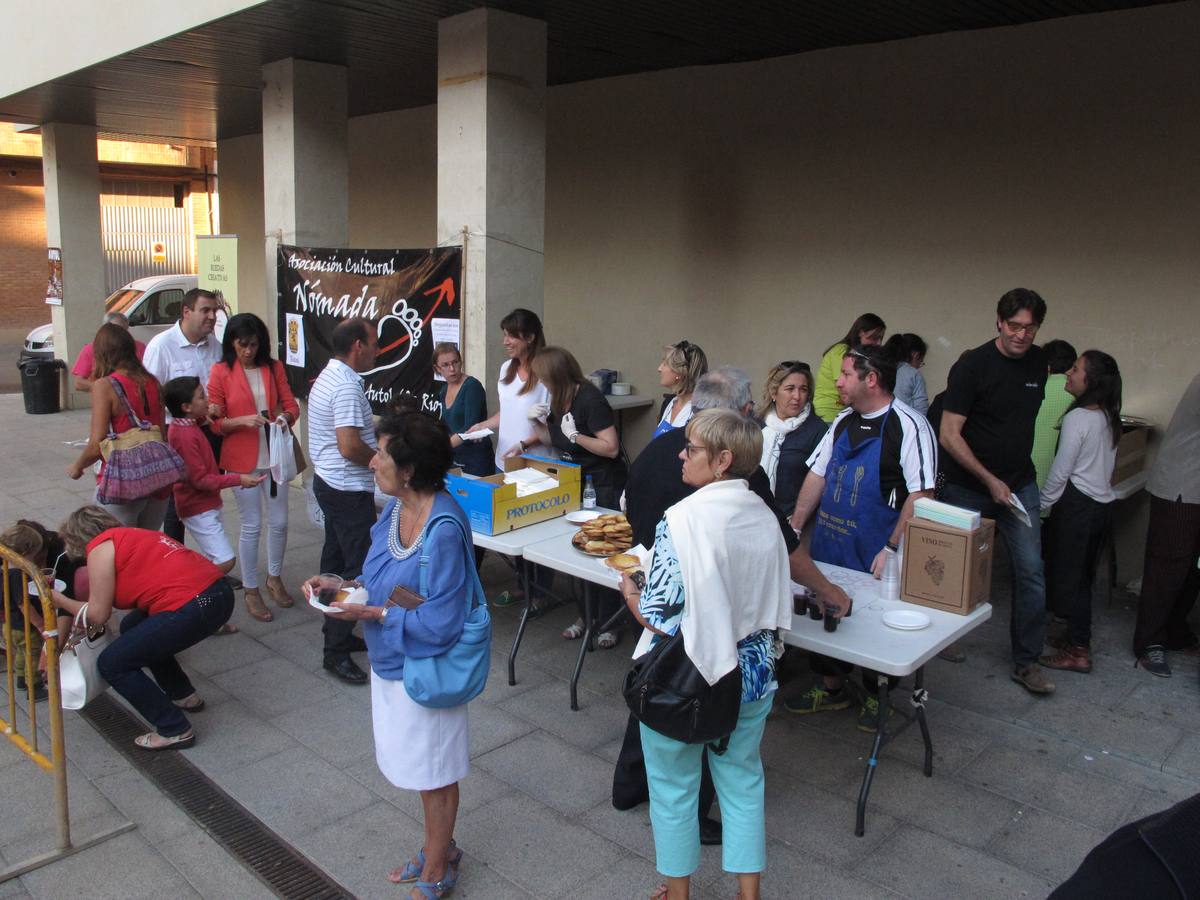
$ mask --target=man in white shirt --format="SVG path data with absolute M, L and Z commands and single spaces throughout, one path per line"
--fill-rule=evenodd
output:
M 881 576 L 890 558 L 895 556 L 906 522 L 911 518 L 915 499 L 932 496 L 937 467 L 936 442 L 927 419 L 893 397 L 896 363 L 881 347 L 865 346 L 850 349 L 844 356 L 837 388 L 845 406 L 808 461 L 809 470 L 800 492 L 792 522 L 799 530 L 816 514 L 810 550 L 812 559 Z M 853 667 L 826 657 L 812 656 L 812 669 L 825 678 L 807 693 L 784 705 L 790 711 L 802 714 L 845 708 L 850 704 L 843 677 Z M 863 670 L 863 680 L 869 697 L 860 712 L 858 726 L 863 731 L 876 731 L 881 713 L 875 696 L 879 674 Z
M 373 368 L 378 352 L 377 328 L 368 319 L 356 318 L 343 321 L 332 332 L 333 357 L 314 382 L 308 397 L 308 447 L 314 469 L 314 494 L 324 516 L 325 535 L 319 571 L 353 578 L 360 575 L 370 544 L 370 530 L 377 519 L 373 496 L 374 478 L 368 467 L 376 451 L 373 416 L 359 373 Z M 367 675 L 350 657 L 350 653 L 364 649 L 361 639 L 353 635 L 354 622 L 326 616 L 323 624 L 325 669 L 349 684 L 365 684 Z
M 161 388 L 171 379 L 183 376 L 197 377 L 203 387 L 207 387 L 211 368 L 222 356 L 221 344 L 214 335 L 219 300 L 210 292 L 196 287 L 186 293 L 183 300 L 180 320 L 169 329 L 154 336 L 147 345 L 142 362 L 147 371 L 156 378 Z M 184 526 L 175 511 L 173 495 L 169 500 L 163 528 L 165 533 L 180 543 L 184 542 Z M 215 457 L 219 458 L 220 439 L 205 425 L 204 432 L 213 448 Z M 167 418 L 168 425 L 174 419 L 168 414 Z

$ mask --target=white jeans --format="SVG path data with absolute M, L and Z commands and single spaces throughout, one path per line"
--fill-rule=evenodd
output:
M 268 575 L 277 577 L 281 575 L 287 537 L 288 511 L 288 485 L 277 485 L 277 497 L 270 497 L 271 478 L 268 469 L 259 469 L 250 474 L 267 474 L 265 480 L 253 488 L 234 488 L 234 497 L 238 508 L 241 527 L 238 548 L 242 581 L 246 588 L 258 588 L 258 556 L 259 540 L 262 529 L 262 510 L 265 502 L 268 521 L 267 555 L 268 559 Z

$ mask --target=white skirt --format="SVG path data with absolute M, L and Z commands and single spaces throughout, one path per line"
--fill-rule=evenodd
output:
M 402 681 L 381 678 L 371 670 L 372 712 L 377 764 L 383 775 L 396 787 L 409 790 L 434 790 L 460 781 L 467 776 L 469 768 L 468 708 L 466 704 L 448 709 L 426 708 L 414 702 L 408 695 Z

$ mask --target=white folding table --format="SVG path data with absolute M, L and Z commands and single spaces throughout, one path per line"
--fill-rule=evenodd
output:
M 524 558 L 527 564 L 540 565 L 582 580 L 584 587 L 584 618 L 585 628 L 577 661 L 570 682 L 570 708 L 578 711 L 577 687 L 586 653 L 593 649 L 592 641 L 598 615 L 595 593 L 595 587 L 617 590 L 620 583 L 620 574 L 605 565 L 603 559 L 590 556 L 581 552 L 571 544 L 571 532 L 524 547 Z
M 865 807 L 882 746 L 916 721 L 920 727 L 925 749 L 924 774 L 932 777 L 932 745 L 924 707 L 928 694 L 924 687 L 924 666 L 934 656 L 991 617 L 991 604 L 983 604 L 964 616 L 912 604 L 881 599 L 881 584 L 869 574 L 817 562 L 818 566 L 826 577 L 843 588 L 854 601 L 851 615 L 841 620 L 835 633 L 825 632 L 823 621 L 812 620 L 806 615 L 793 615 L 792 630 L 782 634 L 784 643 L 879 672 L 877 689 L 881 715 L 872 750 L 865 769 L 857 805 L 855 834 L 861 837 L 865 831 Z M 916 716 L 898 711 L 906 721 L 891 733 L 887 731 L 888 676 L 905 676 L 914 674 L 914 685 L 911 697 Z M 931 621 L 928 627 L 913 631 L 898 630 L 883 624 L 882 615 L 893 609 L 915 610 L 928 614 Z M 806 589 L 793 582 L 793 593 L 803 593 Z
M 514 640 L 508 664 L 508 684 L 515 685 L 515 661 L 532 609 L 533 593 L 529 567 L 524 553 L 528 546 L 561 537 L 570 548 L 570 538 L 580 526 L 568 522 L 563 515 L 549 520 L 495 535 L 487 535 L 472 530 L 472 538 L 474 546 L 501 554 L 511 560 L 511 564 L 520 582 L 525 599 L 525 604 Z M 600 514 L 615 512 L 607 509 L 597 509 Z M 572 547 L 572 552 L 582 556 Z

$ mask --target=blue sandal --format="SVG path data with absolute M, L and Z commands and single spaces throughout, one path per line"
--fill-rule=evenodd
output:
M 417 881 L 411 885 L 423 894 L 423 900 L 438 900 L 448 894 L 455 888 L 458 878 L 458 871 L 452 866 L 447 863 L 447 873 L 439 882 L 429 882 Z
M 406 884 L 418 881 L 425 862 L 424 848 L 420 848 L 417 855 L 417 862 L 407 861 L 403 868 L 389 873 L 388 879 L 391 883 L 400 884 Z M 447 866 L 452 866 L 456 869 L 461 864 L 463 853 L 460 849 L 455 857 L 450 854 L 458 848 L 453 838 L 449 845 L 447 856 Z M 457 877 L 457 870 L 454 876 Z

